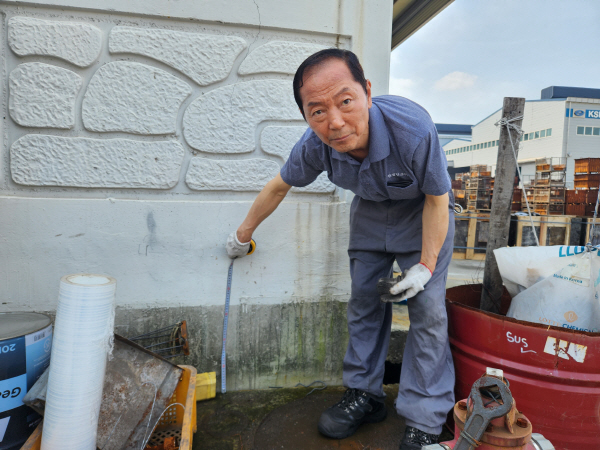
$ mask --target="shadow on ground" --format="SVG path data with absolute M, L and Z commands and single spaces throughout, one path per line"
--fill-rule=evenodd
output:
M 193 450 L 263 450 L 280 449 L 301 450 L 325 449 L 366 450 L 397 450 L 405 428 L 404 421 L 397 415 L 393 403 L 397 395 L 398 385 L 388 385 L 383 387 L 387 395 L 386 402 L 388 416 L 383 422 L 376 424 L 363 424 L 352 437 L 341 440 L 333 440 L 320 435 L 317 429 L 317 423 L 322 411 L 339 401 L 344 391 L 343 387 L 331 387 L 308 394 L 312 388 L 296 388 L 230 392 L 224 395 L 218 394 L 215 399 L 197 403 L 198 430 L 194 437 Z

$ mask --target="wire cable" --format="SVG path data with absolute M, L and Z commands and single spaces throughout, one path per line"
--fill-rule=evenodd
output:
M 519 181 L 520 187 L 525 198 L 527 210 L 529 217 L 536 244 L 538 246 L 540 245 L 537 233 L 533 222 L 530 208 L 520 171 L 518 169 L 518 160 L 511 132 L 511 128 L 515 131 L 517 140 L 518 141 L 523 133 L 521 127 L 513 123 L 511 123 L 523 119 L 523 115 L 509 119 L 504 117 L 494 124 L 497 126 L 506 126 L 513 154 L 517 168 L 517 174 Z

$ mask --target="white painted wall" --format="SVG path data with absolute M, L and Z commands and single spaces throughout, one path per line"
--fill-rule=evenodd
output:
M 600 157 L 600 136 L 577 135 L 577 126 L 597 128 L 600 127 L 600 119 L 590 118 L 573 115 L 573 117 L 566 117 L 563 119 L 565 126 L 565 142 L 564 146 L 567 157 L 567 183 L 573 183 L 574 179 L 574 173 L 575 159 L 592 157 L 596 158 Z M 574 110 L 600 110 L 600 99 L 590 99 L 568 98 L 566 102 L 566 108 L 571 108 Z
M 0 40 L 3 118 L 0 131 L 0 311 L 51 310 L 56 306 L 59 276 L 76 272 L 100 272 L 118 278 L 117 305 L 139 309 L 223 304 L 228 261 L 224 248 L 226 236 L 240 224 L 260 187 L 279 170 L 298 136 L 306 126 L 292 98 L 291 78 L 299 62 L 317 49 L 334 46 L 351 49 L 359 55 L 377 96 L 388 92 L 392 2 L 385 0 L 302 0 L 171 1 L 163 0 L 125 1 L 40 0 L 32 2 L 2 1 L 0 12 Z M 346 251 L 348 236 L 348 195 L 323 179 L 307 188 L 295 190 L 256 234 L 258 249 L 254 255 L 236 261 L 231 304 L 272 304 L 328 298 L 346 301 L 350 287 Z

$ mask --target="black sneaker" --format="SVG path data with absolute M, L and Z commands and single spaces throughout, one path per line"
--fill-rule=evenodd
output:
M 324 411 L 321 416 L 318 425 L 318 430 L 324 435 L 330 438 L 338 439 L 342 439 L 352 435 L 362 423 L 373 423 L 383 421 L 387 415 L 387 411 L 383 402 L 378 401 L 372 398 L 369 394 L 362 390 L 349 388 L 345 392 L 341 401 Z
M 421 450 L 422 446 L 430 445 L 439 443 L 440 435 L 430 434 L 424 432 L 418 429 L 413 427 L 407 426 L 400 446 L 400 450 Z

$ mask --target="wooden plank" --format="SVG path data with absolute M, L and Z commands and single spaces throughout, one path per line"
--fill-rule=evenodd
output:
M 473 259 L 474 254 L 475 241 L 476 237 L 477 223 L 477 219 L 478 218 L 474 217 L 469 219 L 467 242 L 467 246 L 465 259 Z
M 546 246 L 547 238 L 547 224 L 545 220 L 540 220 L 540 231 L 538 237 L 540 246 Z
M 503 293 L 503 283 L 498 269 L 493 250 L 507 246 L 508 242 L 512 199 L 514 187 L 514 179 L 517 169 L 516 157 L 518 157 L 519 137 L 515 130 L 503 125 L 500 129 L 500 136 L 494 186 L 494 194 L 490 218 L 488 242 L 486 248 L 486 255 L 483 280 L 483 286 L 480 305 L 482 310 L 496 313 L 500 313 L 500 299 Z M 502 118 L 508 120 L 512 120 L 511 124 L 520 128 L 522 125 L 525 102 L 524 98 L 505 97 L 503 105 Z
M 571 217 L 563 216 L 548 216 L 544 218 L 546 232 L 543 245 L 553 246 L 551 245 L 569 245 L 571 228 Z
M 462 260 L 466 259 L 466 253 L 457 252 L 453 252 L 452 259 L 458 260 Z
M 541 216 L 535 216 L 530 221 L 529 217 L 519 217 L 518 222 L 517 229 L 517 233 L 516 246 L 532 246 L 536 245 L 535 240 L 531 226 L 531 221 L 533 221 L 533 225 L 539 238 L 541 227 Z

